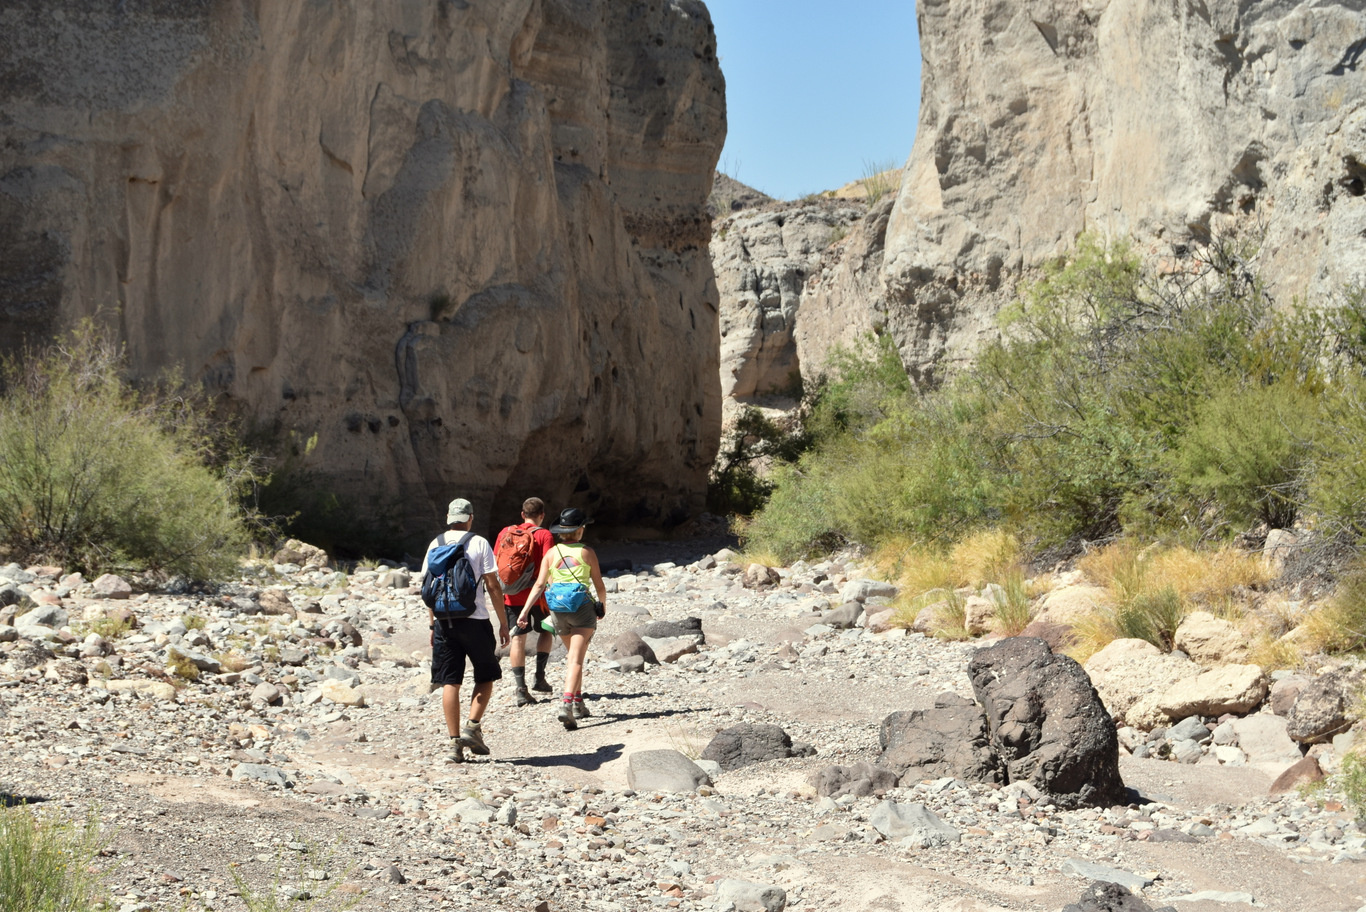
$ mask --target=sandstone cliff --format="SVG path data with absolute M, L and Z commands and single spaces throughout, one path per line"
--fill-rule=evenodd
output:
M 933 382 L 974 353 L 995 331 L 995 313 L 1034 266 L 1067 250 L 1082 231 L 1135 238 L 1144 252 L 1179 257 L 1196 242 L 1232 228 L 1263 235 L 1261 263 L 1274 295 L 1287 304 L 1296 296 L 1327 306 L 1344 284 L 1366 282 L 1366 9 L 1361 0 L 1241 0 L 1156 4 L 1141 0 L 1023 0 L 920 0 L 918 11 L 924 71 L 918 132 L 895 203 L 882 224 L 870 216 L 806 282 L 794 320 L 800 336 L 838 338 L 854 327 L 884 328 L 895 338 L 907 367 L 920 382 Z M 723 324 L 752 307 L 728 291 L 722 266 Z M 732 361 L 761 364 L 768 341 Z M 750 369 L 722 367 L 723 382 Z M 820 368 L 803 358 L 803 372 Z
M 725 132 L 724 92 L 709 15 L 700 1 L 531 0 L 339 3 L 172 0 L 96 4 L 23 0 L 0 7 L 0 342 L 7 349 L 94 313 L 114 324 L 144 374 L 177 364 L 267 430 L 319 436 L 313 460 L 342 490 L 400 503 L 409 533 L 428 533 L 452 495 L 473 498 L 484 527 L 512 517 L 523 496 L 538 492 L 557 507 L 573 499 L 610 523 L 668 524 L 700 506 L 719 431 L 716 292 L 708 255 L 707 193 Z

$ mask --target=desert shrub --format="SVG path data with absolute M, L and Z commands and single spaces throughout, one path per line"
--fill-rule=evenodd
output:
M 1113 609 L 1117 633 L 1120 637 L 1144 639 L 1163 650 L 1170 651 L 1173 645 L 1175 632 L 1186 612 L 1185 605 L 1177 592 L 1169 586 L 1140 591 Z
M 97 618 L 86 623 L 86 628 L 89 632 L 94 633 L 107 640 L 117 639 L 131 632 L 133 628 L 131 618 Z
M 1348 804 L 1356 814 L 1359 819 L 1366 815 L 1366 751 L 1358 748 L 1348 752 L 1343 758 L 1339 772 L 1333 778 L 1334 784 L 1341 788 Z
M 797 464 L 780 464 L 774 467 L 772 476 L 773 494 L 767 506 L 746 523 L 740 525 L 738 531 L 745 550 L 771 553 L 784 563 L 819 552 L 834 550 L 844 540 L 830 510 L 832 495 L 828 469 L 817 460 L 805 458 Z
M 863 335 L 851 346 L 836 345 L 830 352 L 821 374 L 814 382 L 809 398 L 806 429 L 816 444 L 837 438 L 843 433 L 862 430 L 885 418 L 910 389 L 909 379 L 894 342 L 889 335 Z
M 1230 540 L 1257 524 L 1281 528 L 1297 521 L 1306 506 L 1326 525 L 1366 534 L 1366 398 L 1366 293 L 1328 315 L 1305 308 L 1276 309 L 1258 281 L 1255 244 L 1226 239 L 1191 249 L 1157 267 L 1145 265 L 1127 244 L 1082 236 L 1072 254 L 1041 267 L 1037 281 L 1022 284 L 1018 302 L 1002 311 L 1002 338 L 982 349 L 975 363 L 939 388 L 912 390 L 890 340 L 870 337 L 836 353 L 805 418 L 814 446 L 791 472 L 771 476 L 772 496 L 751 527 L 755 540 L 788 557 L 851 540 L 871 545 L 902 538 L 932 546 L 952 544 L 983 528 L 1007 528 L 1033 553 L 1074 554 L 1088 543 L 1132 535 L 1201 545 Z M 1218 600 L 1177 586 L 1179 600 Z
M 230 570 L 249 539 L 247 521 L 239 497 L 253 478 L 251 459 L 243 450 L 222 446 L 209 414 L 182 394 L 136 391 L 122 379 L 123 358 L 119 349 L 88 325 L 41 352 L 32 352 L 5 364 L 0 409 L 0 541 L 15 559 L 50 561 L 93 573 L 108 569 L 145 569 L 207 579 Z
M 95 895 L 104 877 L 92 865 L 109 840 L 101 834 L 97 813 L 92 810 L 82 824 L 39 814 L 27 805 L 7 808 L 0 804 L 0 909 L 8 912 L 88 912 L 95 907 Z
M 1302 485 L 1311 451 L 1311 436 L 1318 400 L 1314 393 L 1292 382 L 1238 387 L 1221 390 L 1197 409 L 1195 419 L 1182 435 L 1172 459 L 1172 485 L 1197 500 L 1216 503 L 1227 520 L 1242 528 L 1262 523 L 1271 528 L 1291 528 L 1304 499 Z
M 1359 376 L 1345 376 L 1325 395 L 1315 436 L 1316 446 L 1307 475 L 1307 501 L 1321 517 L 1325 526 L 1334 530 L 1343 530 L 1358 538 L 1366 536 L 1366 460 L 1361 457 L 1366 451 L 1366 380 Z
M 925 545 L 904 537 L 894 537 L 880 544 L 871 558 L 884 577 L 896 581 L 901 592 L 913 596 L 937 589 L 952 589 L 956 584 L 953 566 L 948 557 L 941 548 Z
M 193 661 L 178 651 L 170 649 L 167 656 L 167 668 L 170 673 L 185 681 L 197 681 L 200 675 L 200 671 Z
M 708 492 L 708 509 L 718 514 L 748 516 L 763 506 L 772 492 L 773 484 L 761 471 L 776 461 L 792 463 L 810 446 L 809 437 L 803 431 L 783 427 L 755 407 L 746 407 L 740 412 L 724 435 L 710 478 Z

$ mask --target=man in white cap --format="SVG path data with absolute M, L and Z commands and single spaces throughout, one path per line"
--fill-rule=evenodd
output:
M 450 758 L 453 762 L 464 762 L 464 747 L 476 754 L 486 755 L 490 752 L 483 739 L 481 723 L 496 681 L 501 678 L 501 668 L 497 654 L 498 645 L 507 646 L 510 639 L 503 594 L 492 549 L 484 537 L 471 534 L 465 544 L 465 552 L 475 576 L 479 581 L 476 592 L 476 609 L 467 617 L 438 619 L 429 608 L 432 636 L 432 683 L 443 687 L 443 712 L 454 750 Z M 468 533 L 472 524 L 472 504 L 467 499 L 457 498 L 449 503 L 447 522 L 451 532 Z M 462 729 L 460 722 L 460 692 L 467 658 L 472 666 L 474 685 L 467 721 Z M 426 577 L 428 560 L 433 549 L 456 539 L 444 534 L 429 544 L 422 566 L 422 577 Z M 496 612 L 499 629 L 496 642 L 490 622 L 490 610 Z

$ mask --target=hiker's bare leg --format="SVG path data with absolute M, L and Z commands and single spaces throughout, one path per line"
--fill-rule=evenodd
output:
M 493 681 L 476 684 L 473 691 L 469 713 L 469 722 L 480 722 L 489 702 L 493 689 Z
M 452 738 L 458 736 L 460 729 L 460 685 L 447 685 L 443 686 L 442 702 L 445 719 L 449 734 Z

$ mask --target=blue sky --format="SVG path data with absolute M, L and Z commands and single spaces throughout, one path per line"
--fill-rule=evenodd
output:
M 722 70 L 727 82 L 729 132 L 719 167 L 724 172 L 776 198 L 789 199 L 837 187 L 863 176 L 866 163 L 904 163 L 910 154 L 919 106 L 920 59 L 914 0 L 859 0 L 844 4 L 806 0 L 706 0 L 715 28 Z

